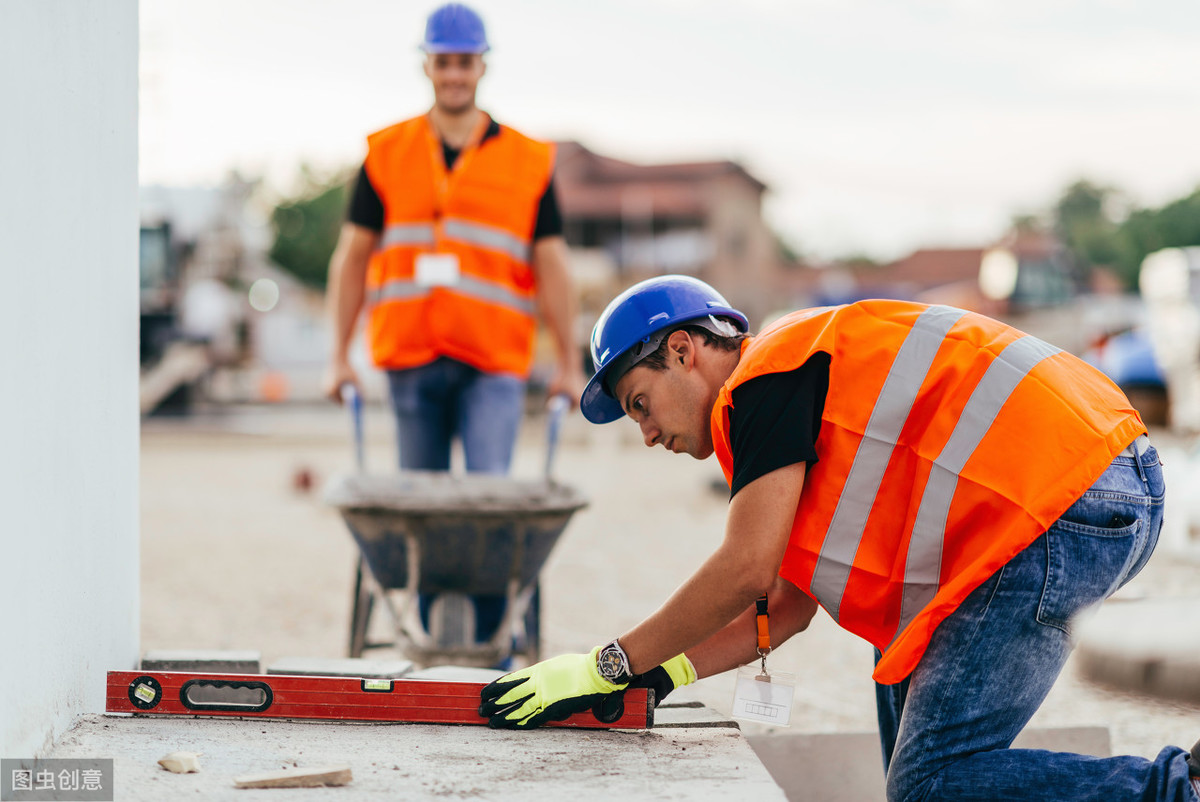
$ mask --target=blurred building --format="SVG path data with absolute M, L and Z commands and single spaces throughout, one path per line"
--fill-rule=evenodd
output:
M 867 298 L 888 298 L 946 304 L 999 317 L 1061 306 L 1078 294 L 1060 243 L 1052 236 L 1041 232 L 1013 231 L 994 243 L 969 247 L 941 248 L 921 248 L 893 262 L 882 264 L 862 260 L 803 266 L 786 272 L 786 294 L 797 307 L 846 303 Z
M 250 402 L 318 399 L 329 346 L 321 291 L 305 285 L 265 257 L 272 237 L 264 217 L 251 203 L 255 186 L 234 176 L 219 187 L 143 187 L 141 191 L 142 413 L 185 413 L 198 400 L 221 402 Z
M 577 142 L 559 142 L 555 178 L 574 275 L 580 290 L 586 329 L 617 291 L 645 277 L 669 273 L 692 274 L 714 285 L 757 326 L 772 308 L 783 270 L 777 239 L 762 217 L 762 202 L 767 186 L 736 162 L 726 160 L 645 165 L 635 164 L 596 154 Z

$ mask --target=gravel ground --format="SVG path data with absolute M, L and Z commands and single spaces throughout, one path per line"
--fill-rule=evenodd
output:
M 143 425 L 141 454 L 142 564 L 142 649 L 253 649 L 261 652 L 264 667 L 281 656 L 345 657 L 356 549 L 337 512 L 321 501 L 320 485 L 332 476 L 354 468 L 347 420 L 339 409 L 258 408 L 172 421 L 153 419 Z M 621 633 L 653 611 L 709 554 L 722 537 L 727 495 L 713 486 L 722 479 L 715 460 L 700 462 L 645 447 L 627 421 L 597 428 L 576 415 L 567 419 L 555 463 L 556 478 L 584 490 L 592 503 L 573 518 L 543 572 L 543 641 L 546 654 L 586 650 Z M 875 730 L 870 647 L 819 614 L 810 629 L 771 655 L 773 668 L 795 672 L 798 682 L 792 732 L 862 732 Z M 1167 743 L 1190 746 L 1200 735 L 1200 708 L 1169 704 L 1084 684 L 1070 664 L 1031 725 L 1042 727 L 1102 725 L 1110 728 L 1114 752 L 1153 756 Z M 1200 596 L 1200 563 L 1160 548 L 1143 573 L 1122 592 L 1126 597 Z M 393 470 L 392 428 L 381 409 L 370 408 L 367 417 L 367 465 L 376 472 Z M 522 433 L 513 474 L 531 478 L 539 476 L 544 460 L 543 421 L 530 417 Z M 727 714 L 734 678 L 728 674 L 698 682 L 692 695 Z M 751 734 L 770 731 L 755 725 L 742 725 Z M 368 656 L 394 657 L 382 649 Z

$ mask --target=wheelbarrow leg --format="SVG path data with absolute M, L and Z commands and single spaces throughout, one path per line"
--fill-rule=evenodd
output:
M 541 645 L 540 630 L 541 608 L 540 583 L 537 583 L 524 618 L 525 643 L 521 645 L 521 652 L 531 664 L 537 662 L 541 659 Z
M 361 556 L 357 564 L 350 632 L 349 656 L 353 658 L 361 657 L 366 646 L 367 631 L 374 603 L 374 597 L 369 582 L 365 581 L 363 559 Z

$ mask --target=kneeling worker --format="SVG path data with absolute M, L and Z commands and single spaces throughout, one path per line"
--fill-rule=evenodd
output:
M 805 628 L 820 605 L 839 625 L 875 645 L 877 698 L 889 799 L 1197 800 L 1200 764 L 1180 747 L 1165 747 L 1154 760 L 1125 756 L 1107 758 L 1008 748 L 1048 694 L 1071 650 L 1071 619 L 1104 599 L 1139 572 L 1154 548 L 1162 523 L 1164 487 L 1159 458 L 1136 411 L 1108 378 L 1066 352 L 987 317 L 944 306 L 882 300 L 796 311 L 750 337 L 747 319 L 706 283 L 669 275 L 637 284 L 612 301 L 595 326 L 591 346 L 597 368 L 580 405 L 588 420 L 601 424 L 628 415 L 639 425 L 646 443 L 702 459 L 716 453 L 732 492 L 722 545 L 653 615 L 614 641 L 587 654 L 558 656 L 505 676 L 483 689 L 480 712 L 496 727 L 528 728 L 587 709 L 604 695 L 643 685 L 664 692 L 757 659 L 755 599 L 767 594 L 772 647 Z

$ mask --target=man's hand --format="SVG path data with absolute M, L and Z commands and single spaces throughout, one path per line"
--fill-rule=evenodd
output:
M 348 360 L 335 360 L 331 361 L 326 370 L 322 385 L 323 393 L 330 399 L 340 404 L 342 403 L 342 385 L 351 383 L 357 390 L 360 386 L 357 375 Z
M 679 687 L 691 684 L 696 681 L 697 676 L 695 668 L 685 654 L 680 654 L 645 673 L 637 676 L 629 683 L 628 688 L 647 688 L 653 690 L 655 695 L 656 708 L 670 692 Z
M 504 676 L 484 687 L 481 692 L 480 715 L 489 718 L 489 726 L 493 728 L 533 728 L 550 721 L 561 721 L 576 713 L 588 710 L 604 696 L 623 690 L 627 685 L 611 683 L 599 675 L 596 658 L 601 648 L 597 647 L 588 654 L 570 654 L 552 658 Z
M 547 385 L 547 396 L 563 395 L 569 400 L 571 409 L 577 409 L 586 383 L 581 370 L 577 365 L 565 368 L 561 368 L 552 376 Z

